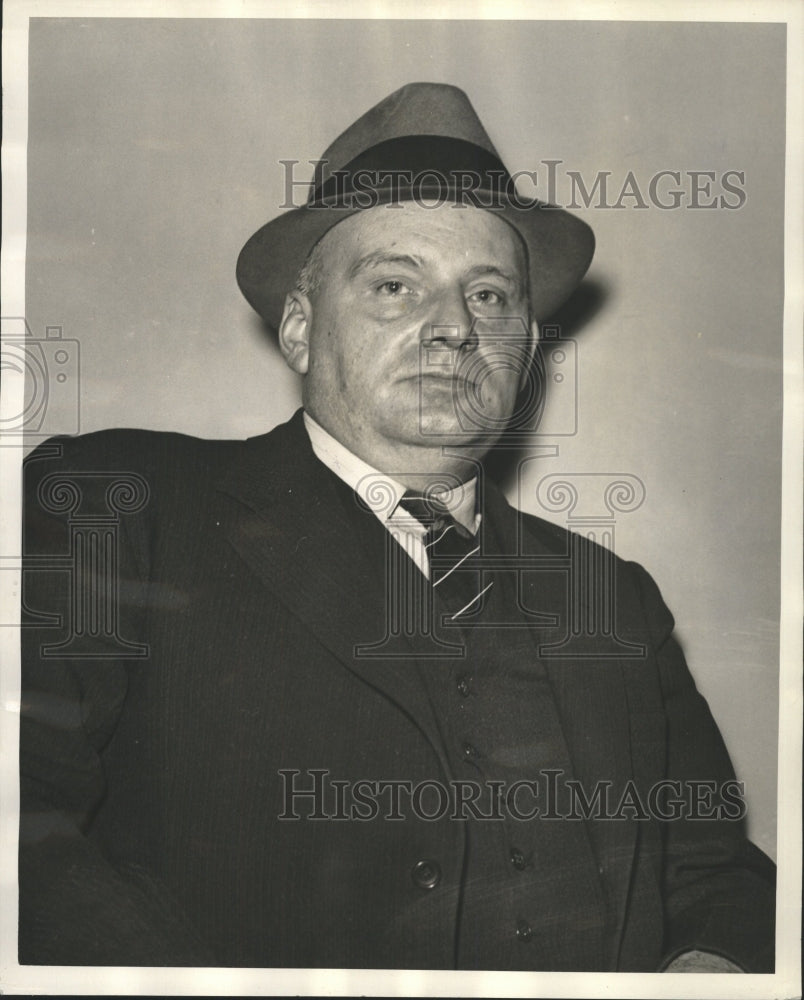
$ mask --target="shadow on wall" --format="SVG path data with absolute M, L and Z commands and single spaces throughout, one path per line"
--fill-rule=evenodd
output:
M 559 346 L 561 341 L 574 340 L 582 335 L 583 330 L 600 311 L 610 296 L 610 287 L 598 280 L 588 279 L 583 281 L 571 298 L 552 316 L 542 323 L 542 339 L 534 359 L 530 384 L 525 391 L 537 389 L 539 395 L 533 402 L 516 407 L 524 415 L 509 425 L 496 448 L 491 451 L 484 461 L 485 472 L 504 491 L 514 486 L 517 467 L 537 440 L 549 388 L 550 365 L 545 356 L 549 348 Z M 549 431 L 545 425 L 541 431 L 547 440 L 550 436 Z

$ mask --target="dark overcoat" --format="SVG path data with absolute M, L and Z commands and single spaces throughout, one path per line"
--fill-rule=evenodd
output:
M 773 868 L 733 818 L 662 821 L 642 808 L 660 781 L 725 783 L 733 776 L 720 735 L 671 635 L 673 621 L 647 573 L 550 524 L 515 511 L 489 482 L 483 486 L 483 529 L 517 593 L 519 628 L 499 631 L 498 647 L 516 651 L 497 668 L 471 652 L 441 660 L 394 630 L 387 585 L 390 536 L 346 487 L 314 457 L 299 413 L 288 424 L 248 441 L 206 441 L 170 433 L 115 430 L 45 443 L 27 462 L 21 750 L 20 961 L 59 964 L 375 967 L 653 971 L 687 948 L 710 949 L 755 972 L 773 969 Z M 400 800 L 395 819 L 388 799 L 365 791 L 498 778 L 502 783 L 545 776 L 577 782 L 586 795 L 608 786 L 627 808 L 555 817 L 548 802 L 531 818 L 439 814 L 438 802 Z M 604 566 L 613 625 L 595 617 L 592 577 Z M 350 797 L 362 781 L 363 805 Z

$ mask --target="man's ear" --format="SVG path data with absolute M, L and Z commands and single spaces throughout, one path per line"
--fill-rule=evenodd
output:
M 531 320 L 530 327 L 530 336 L 527 348 L 527 357 L 522 366 L 522 373 L 520 379 L 519 392 L 523 390 L 530 376 L 531 369 L 540 338 L 540 330 L 536 320 Z
M 309 364 L 309 337 L 312 320 L 312 308 L 309 298 L 302 293 L 295 290 L 287 294 L 282 318 L 278 330 L 279 347 L 288 366 L 297 373 L 303 375 L 307 373 Z

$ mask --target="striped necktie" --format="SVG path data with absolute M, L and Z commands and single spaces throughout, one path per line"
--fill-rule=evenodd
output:
M 456 520 L 443 503 L 436 499 L 408 490 L 401 499 L 399 504 L 427 529 L 423 542 L 428 558 L 431 584 L 434 592 L 447 609 L 452 620 L 470 616 L 478 611 L 481 606 L 481 599 L 492 585 L 491 581 L 483 587 L 479 571 L 471 566 L 471 558 L 479 555 L 480 549 L 478 538 Z

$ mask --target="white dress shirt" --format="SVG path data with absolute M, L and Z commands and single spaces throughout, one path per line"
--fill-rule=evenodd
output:
M 303 419 L 314 453 L 320 461 L 356 492 L 361 499 L 402 547 L 422 572 L 429 580 L 429 564 L 423 542 L 426 531 L 425 526 L 400 506 L 399 502 L 406 491 L 406 487 L 391 477 L 373 468 L 346 448 L 305 412 Z M 476 511 L 476 478 L 458 484 L 436 494 L 439 501 L 445 505 L 457 522 L 473 533 L 478 532 L 481 516 Z

